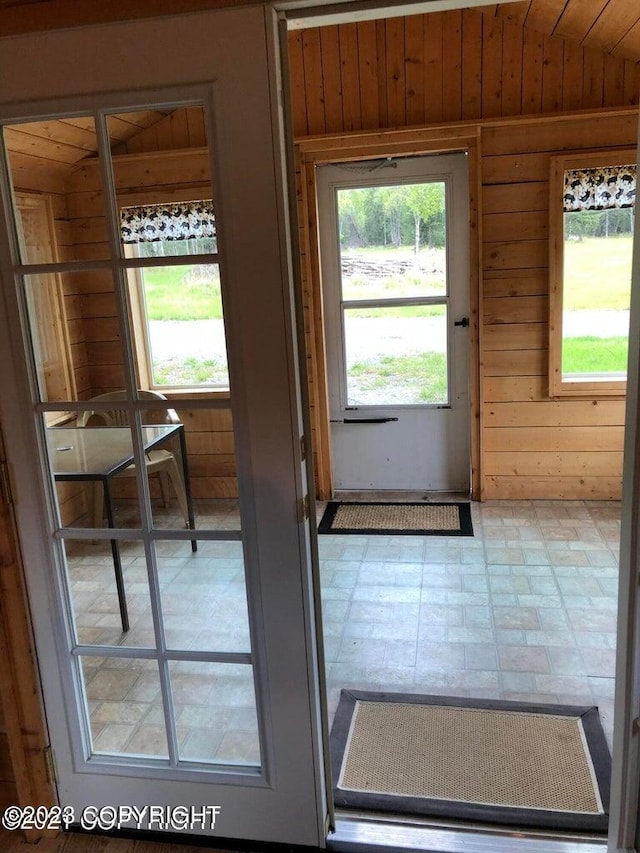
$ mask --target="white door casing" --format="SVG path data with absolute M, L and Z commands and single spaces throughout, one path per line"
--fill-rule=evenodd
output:
M 638 820 L 640 781 L 640 728 L 638 724 L 640 707 L 640 600 L 639 596 L 640 550 L 639 524 L 640 520 L 640 252 L 640 219 L 636 215 L 634 223 L 634 244 L 630 307 L 629 348 L 626 395 L 624 462 L 618 593 L 614 736 L 612 756 L 611 812 L 607 850 L 611 853 L 638 849 L 640 845 L 640 826 Z

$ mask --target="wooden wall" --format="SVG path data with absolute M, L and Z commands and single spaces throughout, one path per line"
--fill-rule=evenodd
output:
M 476 458 L 480 471 L 476 498 L 620 498 L 625 401 L 609 398 L 550 400 L 548 388 L 548 241 L 550 157 L 559 152 L 636 146 L 639 66 L 522 28 L 472 9 L 295 32 L 290 34 L 293 119 L 298 139 L 300 226 L 309 353 L 323 354 L 321 299 L 318 286 L 313 164 L 332 160 L 462 149 L 461 134 L 477 137 L 478 177 L 472 184 L 472 204 L 479 211 L 477 284 L 478 320 L 478 428 L 475 436 Z M 310 367 L 317 467 L 322 492 L 330 465 L 324 375 L 315 358 Z
M 17 793 L 15 781 L 15 775 L 11 759 L 7 729 L 2 707 L 0 705 L 0 810 L 3 810 L 10 805 L 15 804 L 17 797 Z
M 164 118 L 139 133 L 129 137 L 114 148 L 112 154 L 127 154 L 157 152 L 193 148 L 205 147 L 207 142 L 204 118 L 204 113 L 201 107 L 188 107 L 174 111 Z
M 0 812 L 7 806 L 52 805 L 55 794 L 49 781 L 45 756 L 48 741 L 43 719 L 39 683 L 20 555 L 17 540 L 13 509 L 3 489 L 0 498 L 0 540 L 2 547 L 0 582 Z M 6 467 L 6 457 L 3 438 L 0 432 L 0 466 Z M 30 829 L 25 835 L 34 842 L 43 833 Z
M 31 138 L 29 152 L 13 150 L 10 154 L 15 189 L 46 194 L 51 199 L 55 227 L 57 260 L 64 261 L 105 259 L 108 255 L 107 229 L 101 180 L 97 160 L 90 152 L 76 165 L 55 159 L 66 146 L 56 135 L 70 130 L 55 123 L 42 129 L 42 136 Z M 114 175 L 119 202 L 125 206 L 212 196 L 203 109 L 194 107 L 177 110 L 135 135 L 114 145 Z M 66 273 L 63 278 L 65 306 L 78 400 L 124 387 L 124 376 L 121 334 L 117 318 L 114 285 L 110 275 L 100 271 Z M 179 415 L 185 424 L 194 498 L 237 497 L 234 449 L 230 405 L 219 400 L 211 411 L 179 409 Z M 68 524 L 86 510 L 85 490 L 74 484 L 58 483 L 58 495 L 64 518 Z M 25 148 L 23 136 L 9 131 L 9 142 L 14 139 L 15 147 Z M 122 487 L 126 491 L 134 487 L 131 481 Z
M 376 135 L 377 155 L 382 154 L 389 129 L 429 129 L 440 138 L 440 150 L 461 150 L 460 133 L 473 137 L 477 152 L 477 186 L 472 201 L 478 210 L 479 237 L 473 296 L 482 311 L 476 333 L 479 339 L 476 461 L 480 473 L 478 497 L 618 497 L 620 489 L 623 402 L 619 399 L 550 401 L 547 388 L 548 234 L 548 178 L 550 158 L 555 152 L 634 145 L 636 136 L 635 106 L 640 90 L 640 73 L 636 64 L 524 28 L 480 10 L 469 9 L 290 32 L 290 71 L 294 129 L 299 141 L 324 139 L 330 160 L 333 134 L 355 135 L 371 156 L 370 132 Z M 123 203 L 153 202 L 208 189 L 202 110 L 191 108 L 174 112 L 113 147 L 117 191 Z M 23 150 L 12 156 L 17 187 L 49 192 L 54 201 L 60 258 L 79 260 L 105 257 L 106 229 L 98 171 L 91 157 L 74 166 L 48 165 Z M 65 295 L 79 396 L 85 398 L 124 385 L 113 285 L 102 273 L 66 275 Z M 318 481 L 325 482 L 330 461 L 324 380 L 321 300 L 310 284 L 317 265 L 313 173 L 300 171 L 301 226 L 309 371 Z M 237 492 L 230 409 L 224 405 L 208 413 L 179 409 L 187 428 L 196 497 L 234 496 Z M 418 153 L 426 149 L 404 147 L 403 153 Z M 350 158 L 361 156 L 352 145 Z
M 117 150 L 127 152 L 114 155 L 114 173 L 118 200 L 123 206 L 211 196 L 207 149 L 201 147 L 205 141 L 202 110 L 180 110 L 119 146 Z M 230 406 L 218 403 L 214 409 L 207 411 L 178 407 L 178 413 L 185 426 L 193 495 L 197 498 L 236 497 L 237 493 L 233 437 Z M 121 343 L 112 282 L 102 274 L 91 273 L 77 277 L 77 297 L 80 301 L 87 361 L 85 366 L 89 376 L 90 396 L 122 388 L 124 383 Z M 104 215 L 99 171 L 95 159 L 78 166 L 66 183 L 69 224 L 74 239 L 73 254 L 80 259 L 105 257 L 106 225 Z M 125 490 L 133 488 L 133 483 L 122 484 Z
M 548 240 L 550 156 L 559 151 L 626 146 L 635 147 L 638 120 L 636 114 L 601 117 L 577 117 L 571 120 L 498 124 L 482 128 L 482 278 L 483 282 L 482 371 L 482 400 L 483 495 L 487 498 L 512 497 L 533 498 L 620 498 L 624 413 L 624 399 L 600 398 L 550 400 L 548 386 L 548 303 L 549 283 Z
M 44 195 L 49 199 L 55 238 L 54 257 L 45 259 L 63 261 L 73 259 L 73 242 L 70 231 L 65 180 L 69 172 L 69 165 L 46 157 L 49 153 L 46 142 L 40 156 L 10 149 L 9 161 L 14 189 L 19 192 Z M 61 276 L 66 325 L 68 333 L 76 391 L 80 399 L 90 396 L 89 378 L 86 367 L 87 363 L 86 341 L 82 321 L 81 304 L 74 283 L 75 276 Z M 63 518 L 70 521 L 84 512 L 86 508 L 84 490 L 73 483 L 59 483 L 57 487 L 58 499 Z M 12 141 L 12 132 L 7 130 L 8 142 Z M 55 147 L 50 141 L 49 146 Z
M 73 259 L 72 239 L 70 230 L 65 181 L 69 171 L 69 166 L 48 158 L 46 147 L 39 156 L 10 150 L 9 157 L 13 184 L 16 190 L 47 195 L 50 200 L 54 223 L 56 247 L 56 260 L 63 261 Z M 74 369 L 76 386 L 80 397 L 88 393 L 88 378 L 84 366 L 86 362 L 85 343 L 81 327 L 81 310 L 71 279 L 67 278 L 63 283 L 64 301 L 71 348 L 74 356 Z M 8 143 L 11 143 L 11 131 L 6 131 L 9 135 Z

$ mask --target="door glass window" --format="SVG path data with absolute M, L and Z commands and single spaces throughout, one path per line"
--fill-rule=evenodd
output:
M 64 284 L 60 275 L 54 273 L 49 275 L 31 276 L 26 290 L 31 326 L 32 341 L 41 393 L 44 399 L 55 401 L 76 398 L 76 379 L 73 369 L 72 341 L 69 332 L 68 314 L 73 310 L 65 296 Z M 21 250 L 27 263 L 35 264 L 56 262 L 58 255 L 53 203 L 50 196 L 27 192 L 16 192 L 15 205 Z
M 446 212 L 447 184 L 444 180 L 394 185 L 342 188 L 336 190 L 340 264 L 342 325 L 345 360 L 344 394 L 346 407 L 444 405 L 449 402 L 447 241 Z
M 448 397 L 448 384 L 446 346 L 447 336 L 447 308 L 442 303 L 410 306 L 363 308 L 349 306 L 344 309 L 347 389 L 347 401 L 349 406 L 446 404 Z
M 138 373 L 144 387 L 161 391 L 194 388 L 212 391 L 228 391 L 229 385 L 223 316 L 215 202 L 210 174 L 203 107 L 192 106 L 174 110 L 132 137 L 121 138 L 131 120 L 131 113 L 109 115 L 107 122 L 117 196 L 119 237 L 125 257 L 148 260 L 127 270 L 128 292 Z M 135 158 L 146 153 L 147 169 L 143 175 L 135 165 Z M 177 148 L 183 150 L 183 156 L 174 156 Z
M 229 382 L 223 318 L 219 264 L 211 263 L 134 269 L 129 271 L 129 295 L 134 312 L 138 360 L 147 388 L 160 390 L 197 388 L 228 391 Z M 140 257 L 177 256 L 190 253 L 192 246 L 187 240 L 172 242 L 165 241 L 127 245 L 128 255 Z M 206 238 L 198 243 L 215 241 Z
M 203 107 L 167 107 L 4 127 L 15 213 L 18 260 L 15 271 L 30 341 L 39 416 L 49 466 L 59 578 L 72 641 L 68 661 L 80 703 L 75 709 L 78 730 L 84 732 L 82 759 L 157 760 L 157 771 L 186 762 L 214 772 L 227 765 L 255 769 L 262 766 L 243 527 L 240 516 L 222 298 L 222 278 Z M 225 399 L 198 396 L 215 389 L 225 389 Z

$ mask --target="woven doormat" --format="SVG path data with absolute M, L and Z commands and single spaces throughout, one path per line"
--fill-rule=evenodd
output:
M 363 534 L 473 536 L 473 530 L 469 503 L 401 503 L 329 502 L 324 513 L 318 529 L 318 533 Z
M 504 825 L 606 833 L 608 824 L 610 756 L 596 707 L 533 705 L 502 701 L 488 701 L 436 696 L 375 693 L 343 690 L 331 733 L 331 746 L 335 804 L 344 808 L 486 822 Z

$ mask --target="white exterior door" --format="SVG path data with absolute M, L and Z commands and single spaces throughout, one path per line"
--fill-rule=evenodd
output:
M 308 527 L 300 510 L 306 487 L 287 256 L 283 177 L 274 165 L 280 161 L 273 24 L 269 10 L 257 7 L 27 36 L 0 41 L 0 116 L 4 141 L 2 173 L 5 219 L 0 237 L 3 292 L 0 327 L 3 386 L 0 408 L 16 484 L 17 514 L 63 821 L 97 830 L 124 827 L 322 846 L 325 821 Z M 164 407 L 138 395 L 144 366 L 167 341 L 153 325 L 149 348 L 135 331 L 150 290 L 133 299 L 132 281 L 182 281 L 177 303 L 187 302 L 194 287 L 221 288 L 231 400 L 213 390 L 181 388 Z M 189 220 L 183 255 L 125 251 L 121 216 L 123 205 L 149 228 Z M 180 503 L 173 519 L 158 508 L 153 463 L 189 461 L 198 483 L 195 518 Z M 149 447 L 150 436 L 174 427 L 144 427 L 166 415 L 169 404 L 191 428 L 186 443 Z M 91 411 L 106 417 L 114 405 L 88 399 L 120 387 L 119 421 L 88 434 Z M 199 467 L 215 475 L 237 471 L 239 498 L 224 502 Z M 47 197 L 51 229 L 20 211 L 31 198 Z M 213 204 L 215 227 L 201 245 L 202 207 L 196 198 Z M 188 469 L 168 467 L 170 488 L 189 491 Z M 51 365 L 63 359 L 74 382 L 55 382 Z M 153 362 L 146 386 L 167 381 Z M 108 505 L 106 522 L 95 504 L 95 494 Z M 171 151 L 147 156 L 153 146 Z
M 470 437 L 468 372 L 469 357 L 468 186 L 466 154 L 452 154 L 323 166 L 318 168 L 318 198 L 333 466 L 334 490 L 412 490 L 469 492 L 470 483 Z

